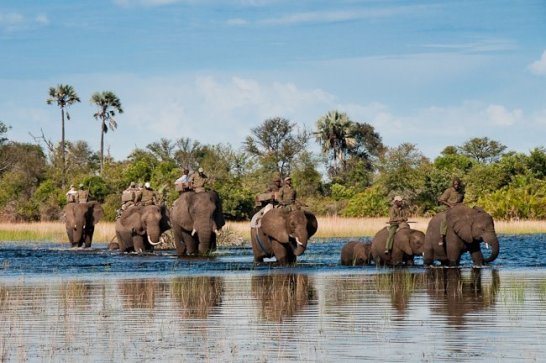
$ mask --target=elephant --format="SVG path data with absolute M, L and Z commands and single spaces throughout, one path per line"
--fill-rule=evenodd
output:
M 377 232 L 372 241 L 371 249 L 372 255 L 376 265 L 386 264 L 395 266 L 404 264 L 413 265 L 413 259 L 415 255 L 422 255 L 424 250 L 425 238 L 425 234 L 419 230 L 411 229 L 408 223 L 401 223 L 394 237 L 393 247 L 390 254 L 385 254 L 385 247 L 388 236 L 388 228 L 386 227 Z
M 309 276 L 304 274 L 296 274 L 272 273 L 274 274 L 252 276 L 251 283 L 251 288 L 252 294 L 261 311 L 261 318 L 266 321 L 281 322 L 292 317 L 310 305 L 316 304 L 317 298 L 317 293 Z
M 466 251 L 470 252 L 474 266 L 480 266 L 484 263 L 489 263 L 495 260 L 499 253 L 499 242 L 495 230 L 493 218 L 482 209 L 477 207 L 471 208 L 464 205 L 457 205 L 444 212 L 439 213 L 430 220 L 425 237 L 424 260 L 425 267 L 431 265 L 434 260 L 439 260 L 443 265 L 458 266 L 462 255 Z M 441 246 L 440 226 L 442 213 L 445 213 L 447 228 L 447 232 L 445 242 Z M 491 252 L 490 256 L 484 259 L 479 243 L 483 241 L 491 246 Z
M 194 276 L 190 277 L 187 276 L 183 277 L 177 277 L 171 280 L 170 285 L 170 295 L 174 304 L 178 307 L 180 315 L 184 318 L 198 318 L 202 319 L 206 318 L 211 314 L 215 312 L 221 304 L 224 292 L 224 278 L 219 276 Z
M 318 227 L 318 223 L 316 217 L 310 212 L 299 209 L 295 209 L 289 210 L 282 207 L 272 209 L 263 215 L 260 222 L 260 226 L 251 227 L 251 240 L 255 263 L 262 263 L 264 258 L 268 258 L 275 257 L 278 264 L 282 265 L 296 263 L 296 257 L 302 255 L 306 249 L 310 237 L 314 235 Z
M 467 329 L 467 325 L 465 316 L 469 314 L 472 316 L 472 324 L 480 323 L 475 319 L 480 319 L 480 315 L 487 321 L 486 315 L 479 313 L 485 310 L 491 309 L 495 305 L 500 288 L 500 279 L 499 272 L 494 269 L 490 270 L 491 275 L 490 281 L 482 284 L 482 273 L 489 270 L 485 270 L 480 268 L 472 268 L 469 277 L 464 276 L 460 268 L 448 268 L 444 269 L 428 269 L 426 273 L 427 279 L 427 292 L 432 303 L 431 308 L 432 313 L 439 315 L 446 318 L 448 324 L 457 328 Z
M 371 247 L 371 243 L 367 243 L 355 241 L 350 241 L 343 246 L 341 252 L 341 264 L 347 266 L 357 266 L 366 265 L 370 264 L 372 260 Z
M 85 248 L 91 247 L 95 225 L 104 216 L 104 211 L 100 203 L 94 201 L 83 203 L 69 203 L 64 208 L 65 224 L 67 235 L 72 247 L 82 247 L 85 243 Z
M 175 244 L 178 257 L 200 255 L 207 255 L 216 250 L 216 241 L 219 230 L 225 225 L 225 221 L 222 210 L 221 200 L 217 193 L 212 191 L 195 192 L 191 191 L 181 193 L 173 205 L 171 212 L 171 226 L 173 230 L 175 240 Z
M 160 244 L 160 237 L 162 233 L 170 229 L 170 225 L 168 211 L 165 206 L 149 205 L 147 206 L 132 206 L 124 211 L 116 222 L 115 227 L 117 243 L 109 246 L 110 250 L 118 248 L 122 252 L 129 252 L 134 251 L 138 252 L 149 251 L 153 251 L 154 247 Z

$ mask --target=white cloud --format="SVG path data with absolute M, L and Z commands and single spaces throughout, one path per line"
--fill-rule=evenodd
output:
M 332 23 L 366 19 L 372 19 L 390 17 L 408 13 L 430 11 L 436 6 L 429 6 L 425 7 L 418 5 L 401 6 L 378 8 L 357 9 L 331 10 L 302 12 L 289 14 L 257 20 L 238 19 L 238 22 L 228 21 L 228 25 L 246 25 L 250 24 L 267 25 L 293 25 L 309 23 Z
M 4 12 L 0 11 L 0 30 L 8 32 L 12 32 L 32 28 L 38 26 L 44 26 L 50 24 L 46 14 L 40 14 L 32 18 L 27 17 L 22 14 L 15 12 Z
M 546 51 L 544 51 L 540 59 L 530 64 L 528 67 L 531 72 L 537 75 L 546 76 Z
M 491 105 L 487 107 L 486 112 L 489 120 L 492 124 L 500 126 L 510 126 L 514 124 L 518 121 L 522 119 L 523 114 L 522 110 L 518 109 L 511 111 L 507 110 L 504 106 L 500 105 Z

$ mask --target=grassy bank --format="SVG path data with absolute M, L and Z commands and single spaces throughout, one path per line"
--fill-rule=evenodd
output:
M 319 228 L 315 237 L 322 238 L 347 238 L 372 237 L 377 231 L 385 226 L 386 218 L 351 218 L 329 217 L 318 217 Z M 68 242 L 63 222 L 41 222 L 39 223 L 0 223 L 0 241 L 51 241 Z M 546 221 L 528 220 L 524 221 L 496 221 L 496 228 L 498 234 L 523 234 L 546 233 Z M 225 236 L 220 239 L 226 244 L 238 244 L 243 240 L 250 240 L 249 222 L 228 222 L 221 233 Z M 114 237 L 115 224 L 111 222 L 101 222 L 96 226 L 94 240 L 100 242 L 109 242 Z M 425 231 L 429 220 L 425 218 L 412 218 L 413 228 Z

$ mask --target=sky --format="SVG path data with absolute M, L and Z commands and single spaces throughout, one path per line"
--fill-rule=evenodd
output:
M 429 158 L 436 158 L 446 145 L 460 145 L 472 137 L 487 137 L 505 144 L 509 150 L 524 152 L 546 144 L 546 0 L 401 1 L 341 0 L 105 0 L 86 1 L 52 0 L 2 0 L 0 4 L 0 121 L 12 127 L 7 138 L 29 143 L 42 132 L 53 141 L 61 140 L 60 111 L 55 105 L 46 105 L 49 86 L 72 84 L 83 102 L 69 108 L 71 119 L 66 125 L 67 140 L 86 140 L 94 151 L 100 146 L 100 123 L 92 117 L 96 110 L 89 100 L 93 92 L 111 90 L 120 98 L 125 112 L 117 116 L 118 129 L 105 135 L 106 150 L 117 160 L 126 158 L 133 149 L 161 139 L 191 138 L 205 144 L 224 143 L 239 149 L 250 130 L 272 117 L 283 117 L 313 132 L 317 120 L 331 110 L 346 112 L 352 121 L 371 123 L 389 148 L 411 142 Z

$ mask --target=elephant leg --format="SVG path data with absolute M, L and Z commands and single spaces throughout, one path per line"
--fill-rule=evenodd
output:
M 470 252 L 473 261 L 473 265 L 476 266 L 482 266 L 483 264 L 483 256 L 479 244 L 474 243 L 470 246 L 469 250 L 469 254 Z
M 178 257 L 182 257 L 186 255 L 186 246 L 184 242 L 182 231 L 182 229 L 178 226 L 173 226 L 173 233 L 175 241 L 175 245 Z
M 186 246 L 186 253 L 189 255 L 198 255 L 199 251 L 199 245 L 198 243 L 191 234 L 185 231 L 182 231 L 183 239 Z M 204 254 L 208 251 L 203 251 L 206 252 L 202 254 Z
M 121 252 L 128 252 L 129 248 L 132 247 L 131 244 L 132 238 L 129 232 L 127 231 L 116 231 L 116 236 L 119 246 L 120 253 Z
M 279 265 L 284 265 L 292 263 L 296 262 L 295 261 L 295 257 L 292 251 L 283 244 L 275 241 L 276 242 L 272 242 L 272 244 L 273 252 Z
M 264 259 L 266 256 L 265 254 L 258 245 L 257 238 L 257 232 L 255 228 L 251 228 L 251 244 L 253 252 L 254 258 L 254 262 L 257 263 L 263 263 Z
M 143 253 L 141 252 L 145 251 L 144 241 L 144 237 L 138 234 L 133 236 L 133 243 L 134 251 L 138 253 Z
M 93 228 L 89 230 L 85 233 L 85 248 L 90 248 L 92 243 L 92 240 L 94 232 L 94 228 Z
M 403 251 L 395 247 L 392 251 L 391 255 L 390 262 L 392 266 L 396 266 L 401 264 L 403 260 Z

